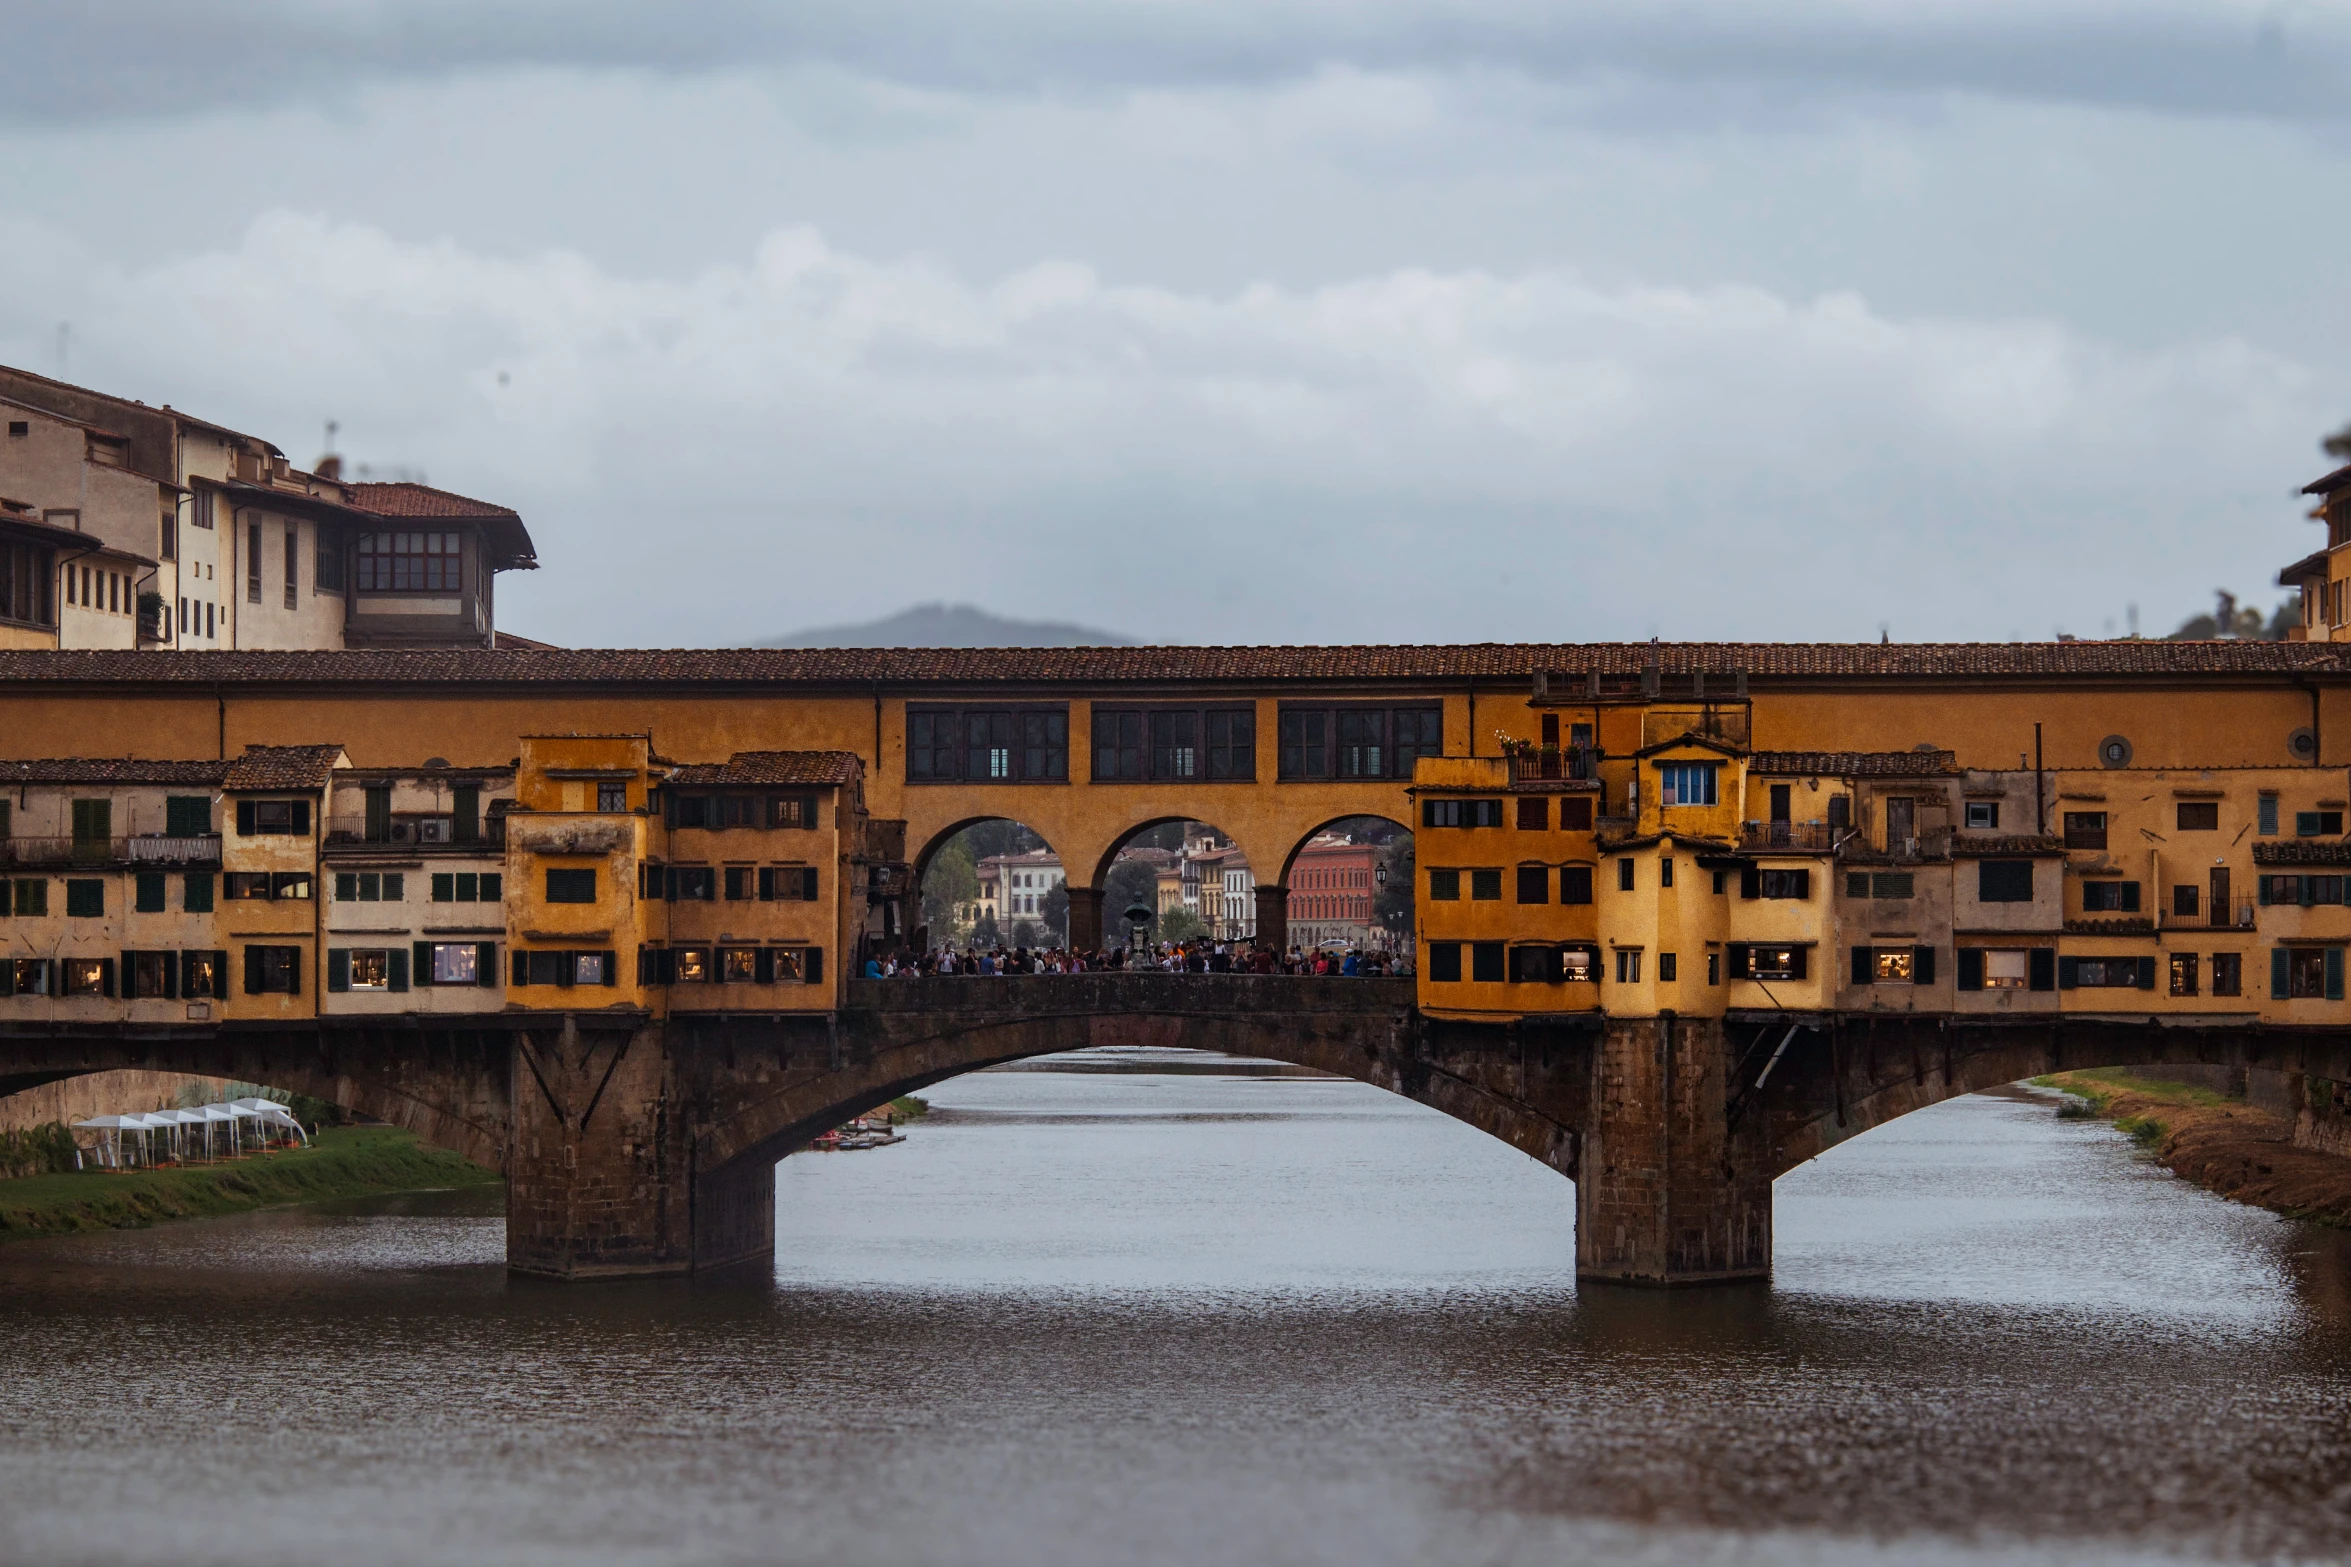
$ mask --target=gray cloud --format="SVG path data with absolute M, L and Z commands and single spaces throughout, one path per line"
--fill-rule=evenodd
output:
M 1101 92 L 1144 87 L 1263 84 L 1335 65 L 1378 71 L 1504 71 L 1597 84 L 1627 77 L 1688 88 L 1685 112 L 1701 120 L 1809 96 L 1968 93 L 2180 113 L 2333 120 L 2351 99 L 2351 13 L 2339 1 L 2108 4 L 2090 0 L 1785 0 L 1771 6 L 1710 0 L 1671 6 L 1620 0 L 1564 5 L 1552 0 L 1405 0 L 1359 5 L 1326 0 L 1201 0 L 1181 5 L 1104 4 L 1097 0 L 805 0 L 788 6 L 725 0 L 683 8 L 557 0 L 426 0 L 410 4 L 229 0 L 196 8 L 177 0 L 32 0 L 14 7 L 0 67 L 0 114 L 65 121 L 194 113 L 234 105 L 331 101 L 357 83 L 542 67 L 698 73 L 758 66 L 834 65 L 889 80 L 982 92 Z

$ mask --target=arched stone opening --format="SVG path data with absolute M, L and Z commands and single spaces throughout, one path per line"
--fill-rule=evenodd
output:
M 1384 815 L 1359 814 L 1332 818 L 1311 828 L 1294 842 L 1284 860 L 1278 890 L 1283 900 L 1288 944 L 1314 949 L 1373 949 L 1410 952 L 1415 928 L 1416 857 L 1414 833 L 1408 824 Z
M 1092 946 L 1116 947 L 1140 938 L 1155 943 L 1196 941 L 1237 943 L 1255 940 L 1258 932 L 1257 867 L 1238 838 L 1213 823 L 1199 818 L 1169 815 L 1133 824 L 1106 846 L 1095 867 L 1094 884 L 1100 931 Z M 1135 919 L 1136 910 L 1148 910 L 1147 917 Z
M 1008 816 L 980 816 L 963 819 L 935 832 L 914 862 L 921 911 L 917 945 L 927 950 L 950 944 L 962 950 L 1065 945 L 1070 939 L 1072 894 L 1067 867 L 1055 846 L 1039 830 Z

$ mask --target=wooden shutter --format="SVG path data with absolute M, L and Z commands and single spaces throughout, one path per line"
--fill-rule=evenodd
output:
M 2288 998 L 2290 958 L 2288 949 L 2282 946 L 2271 949 L 2271 999 L 2283 1000 Z
M 511 986 L 518 988 L 527 987 L 529 983 L 528 964 L 528 954 L 523 948 L 511 948 Z
M 432 955 L 432 943 L 423 941 L 412 943 L 412 964 L 410 982 L 418 988 L 431 987 L 435 982 Z
M 260 948 L 250 945 L 243 949 L 244 963 L 244 992 L 249 995 L 261 995 L 263 984 L 263 968 Z
M 1921 946 L 1913 948 L 1913 981 L 1919 985 L 1930 985 L 1936 982 L 1936 962 L 1937 948 L 1930 946 Z
M 602 960 L 603 984 L 608 988 L 618 987 L 617 953 L 608 949 L 601 954 Z
M 1791 980 L 1805 980 L 1808 976 L 1809 947 L 1800 945 L 1792 948 Z
M 1726 964 L 1729 977 L 1733 979 L 1747 979 L 1752 977 L 1751 945 L 1743 942 L 1733 942 L 1726 945 Z
M 819 816 L 819 796 L 807 795 L 799 798 L 798 804 L 799 826 L 805 829 L 815 829 L 820 825 Z
M 161 995 L 167 999 L 177 999 L 179 992 L 179 954 L 175 951 L 166 951 L 160 954 L 160 963 L 162 986 Z
M 497 981 L 497 945 L 493 942 L 477 944 L 477 984 L 483 988 L 495 988 Z
M 1755 865 L 1751 863 L 1742 865 L 1740 875 L 1740 897 L 1745 900 L 1754 900 L 1760 898 L 1760 869 Z
M 2142 990 L 2152 990 L 2155 984 L 2156 960 L 2151 956 L 2142 956 L 2137 961 L 2136 986 Z
M 1851 967 L 1851 983 L 1857 986 L 1874 983 L 1874 967 L 1872 949 L 1866 946 L 1855 945 L 1850 949 Z
M 757 896 L 760 901 L 776 901 L 777 897 L 776 883 L 777 873 L 773 867 L 763 867 L 758 871 Z
M 342 993 L 349 991 L 350 953 L 348 949 L 330 948 L 327 955 L 326 988 L 329 993 Z
M 1956 954 L 1955 988 L 1964 991 L 1981 991 L 1984 987 L 1984 955 L 1980 949 L 1968 948 L 1958 948 Z
M 211 954 L 213 981 L 212 996 L 217 999 L 225 999 L 229 992 L 228 961 L 230 954 L 225 950 L 216 950 Z
M 2327 947 L 2324 953 L 2324 975 L 2325 999 L 2338 1001 L 2344 999 L 2344 949 L 2339 947 Z
M 2065 955 L 2058 958 L 2058 987 L 2062 990 L 2070 990 L 2078 987 L 2079 959 L 2072 955 Z
M 824 954 L 821 948 L 810 947 L 806 952 L 803 963 L 805 981 L 811 984 L 822 983 L 824 975 Z
M 2056 990 L 2056 976 L 2055 949 L 2044 947 L 2028 948 L 2028 989 L 2046 992 Z
M 247 800 L 239 800 L 236 805 L 236 815 L 237 831 L 240 836 L 251 836 L 255 834 L 255 809 L 254 802 Z
M 116 960 L 112 958 L 100 959 L 102 995 L 113 997 L 117 994 Z M 2340 956 L 2338 949 L 2330 949 L 2330 973 L 2336 980 L 2336 989 L 2339 996 Z
M 286 994 L 296 996 L 302 994 L 301 963 L 301 948 L 290 948 L 286 950 L 287 962 L 288 984 Z
M 294 836 L 308 836 L 310 832 L 310 802 L 306 800 L 296 800 L 291 803 L 291 831 Z
M 761 984 L 772 984 L 775 979 L 774 953 L 772 949 L 763 947 L 758 950 L 755 960 L 755 981 Z
M 657 983 L 664 985 L 676 984 L 676 958 L 674 949 L 663 948 L 657 950 Z

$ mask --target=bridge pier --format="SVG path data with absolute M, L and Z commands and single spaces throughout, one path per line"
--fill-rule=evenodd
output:
M 694 1265 L 691 1165 L 675 1066 L 663 1026 L 641 1013 L 564 1013 L 512 1035 L 513 1128 L 506 1162 L 508 1267 L 516 1271 L 572 1279 L 686 1272 Z
M 1289 947 L 1287 928 L 1287 891 L 1285 887 L 1258 882 L 1254 888 L 1255 940 L 1259 945 L 1280 953 Z
M 1576 1179 L 1578 1277 L 1586 1281 L 1671 1286 L 1769 1277 L 1773 1183 L 1756 1134 L 1736 1135 L 1725 1112 L 1730 1046 L 1721 1019 L 1667 1016 L 1608 1020 L 1593 1061 L 1592 1117 L 1581 1146 Z
M 1104 914 L 1105 892 L 1101 889 L 1083 886 L 1070 882 L 1065 884 L 1068 901 L 1068 926 L 1069 944 L 1073 950 L 1090 951 L 1104 947 Z M 1124 926 L 1121 918 L 1120 929 L 1123 937 Z

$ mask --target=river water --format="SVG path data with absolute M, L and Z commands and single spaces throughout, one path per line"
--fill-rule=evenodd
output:
M 948 1082 L 901 1146 L 785 1161 L 773 1277 L 562 1287 L 508 1279 L 494 1197 L 423 1197 L 0 1247 L 0 1561 L 56 1563 L 1061 1563 L 2060 1562 L 2340 1559 L 2351 1552 L 2351 1247 L 2345 1237 L 2221 1202 L 2138 1160 L 2123 1138 L 2022 1093 L 1964 1099 L 1881 1128 L 1780 1181 L 1776 1278 L 1770 1286 L 1667 1294 L 1574 1286 L 1571 1187 L 1544 1168 L 1452 1121 L 1364 1086 L 1198 1056 L 1080 1055 Z

